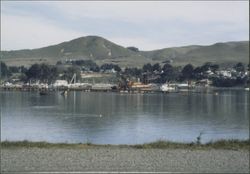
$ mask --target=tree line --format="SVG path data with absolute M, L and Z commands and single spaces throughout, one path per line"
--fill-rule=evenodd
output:
M 56 65 L 40 64 L 34 64 L 27 68 L 23 66 L 18 67 L 12 66 L 8 66 L 3 62 L 1 62 L 1 77 L 4 78 L 10 77 L 12 74 L 19 73 L 19 78 L 21 81 L 38 80 L 42 82 L 51 83 L 58 79 L 64 79 L 69 81 L 72 78 L 73 74 L 76 74 L 78 79 L 80 78 L 80 72 L 83 71 L 101 72 L 105 72 L 109 70 L 113 70 L 118 73 L 118 78 L 125 79 L 138 79 L 145 83 L 183 82 L 184 81 L 195 80 L 195 81 L 208 78 L 213 81 L 214 86 L 230 86 L 241 85 L 249 82 L 249 77 L 244 76 L 238 76 L 246 71 L 244 64 L 240 63 L 235 64 L 233 68 L 237 73 L 234 78 L 226 78 L 219 76 L 210 76 L 207 72 L 211 72 L 215 74 L 219 69 L 219 65 L 212 63 L 208 62 L 200 66 L 195 67 L 191 64 L 188 64 L 183 67 L 177 66 L 173 66 L 169 63 L 166 63 L 161 66 L 159 63 L 153 64 L 147 63 L 141 68 L 131 67 L 133 68 L 125 68 L 123 71 L 119 65 L 113 64 L 104 64 L 99 66 L 91 60 L 76 60 L 64 63 L 58 61 Z M 66 67 L 60 65 L 70 64 L 71 66 Z M 248 71 L 249 69 L 249 63 L 248 65 Z
M 146 64 L 141 68 L 125 68 L 122 75 L 129 79 L 130 78 L 138 79 L 145 83 L 158 83 L 175 82 L 194 81 L 198 81 L 203 79 L 207 79 L 211 80 L 214 86 L 223 87 L 230 87 L 240 85 L 244 85 L 249 84 L 249 76 L 245 75 L 246 70 L 244 64 L 240 62 L 234 65 L 231 69 L 232 76 L 228 77 L 218 74 L 217 71 L 220 70 L 220 65 L 209 62 L 207 62 L 202 65 L 195 67 L 191 64 L 188 64 L 183 67 L 177 66 L 173 66 L 169 63 L 166 63 L 162 66 L 158 63 L 152 65 L 151 63 Z M 249 63 L 248 65 L 248 72 L 249 70 Z

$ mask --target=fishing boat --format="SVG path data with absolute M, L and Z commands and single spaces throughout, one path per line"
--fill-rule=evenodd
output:
M 39 94 L 42 95 L 48 95 L 48 91 L 40 91 Z

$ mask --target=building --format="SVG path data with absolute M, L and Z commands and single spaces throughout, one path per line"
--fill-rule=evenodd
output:
M 65 80 L 56 80 L 54 84 L 53 85 L 54 88 L 64 87 L 68 87 L 68 82 Z

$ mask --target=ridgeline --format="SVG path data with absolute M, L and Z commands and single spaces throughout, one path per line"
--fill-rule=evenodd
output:
M 98 64 L 111 63 L 117 64 L 122 67 L 140 67 L 147 63 L 164 63 L 169 62 L 176 66 L 183 65 L 190 63 L 196 66 L 204 64 L 206 62 L 210 62 L 219 64 L 223 66 L 231 65 L 240 62 L 247 64 L 249 63 L 249 41 L 218 43 L 212 45 L 206 46 L 193 45 L 189 46 L 168 48 L 150 51 L 141 51 L 135 47 L 130 47 L 126 48 L 116 44 L 98 36 L 85 36 L 87 37 L 82 37 L 55 45 L 36 49 L 30 49 L 7 51 L 1 51 L 1 60 L 10 65 L 21 65 L 28 66 L 35 63 L 45 63 L 54 64 L 58 61 L 63 61 L 67 59 L 72 59 L 77 60 L 81 59 L 88 60 L 92 60 L 98 63 Z

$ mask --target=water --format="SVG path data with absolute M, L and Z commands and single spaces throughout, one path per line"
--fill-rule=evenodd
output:
M 221 139 L 248 139 L 249 135 L 249 92 L 242 90 L 219 90 L 216 96 L 214 92 L 210 93 L 183 93 L 161 94 L 132 94 L 81 92 L 71 92 L 65 97 L 56 92 L 45 96 L 41 96 L 36 92 L 26 92 L 0 91 L 1 113 L 1 141 L 7 140 L 12 141 L 21 140 L 54 142 L 83 143 L 89 142 L 99 144 L 135 144 L 155 141 L 160 139 L 178 142 L 189 142 L 196 141 L 196 137 L 202 132 L 201 142 L 206 142 Z

